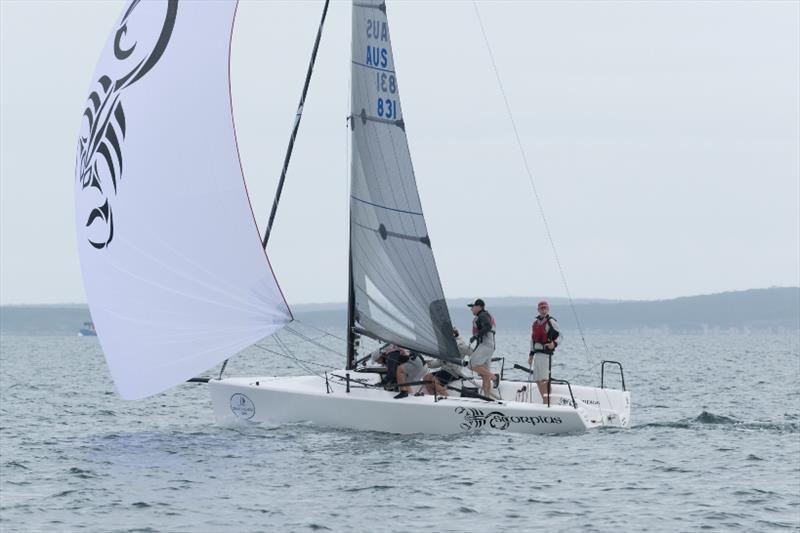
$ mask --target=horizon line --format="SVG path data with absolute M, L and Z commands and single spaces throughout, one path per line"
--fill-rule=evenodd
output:
M 732 293 L 763 290 L 784 289 L 800 289 L 800 285 L 796 286 L 780 286 L 756 287 L 745 289 L 737 289 L 706 293 L 701 293 L 663 298 L 645 298 L 641 299 L 597 297 L 578 297 L 572 298 L 572 302 L 591 300 L 595 302 L 621 303 L 626 302 L 658 302 L 704 296 L 711 296 Z M 26 303 L 0 303 L 0 307 L 25 307 L 46 306 L 50 307 L 69 306 L 87 306 L 88 302 L 56 302 L 46 303 L 42 302 Z M 539 299 L 570 300 L 568 296 L 541 296 L 525 295 L 523 296 L 490 296 L 480 297 L 486 300 L 497 299 L 517 299 L 522 300 L 529 299 L 534 300 Z M 347 301 L 330 301 L 328 302 L 299 302 L 290 306 L 305 306 L 346 305 Z M 458 296 L 445 299 L 446 301 L 465 300 L 470 300 L 475 297 Z

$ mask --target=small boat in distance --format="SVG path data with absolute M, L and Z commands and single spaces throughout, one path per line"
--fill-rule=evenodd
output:
M 82 327 L 79 330 L 78 336 L 83 336 L 81 337 L 90 336 L 97 336 L 94 324 L 90 321 L 88 321 L 83 323 Z

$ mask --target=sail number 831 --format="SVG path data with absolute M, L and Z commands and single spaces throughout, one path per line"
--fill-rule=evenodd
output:
M 398 112 L 396 100 L 387 98 L 386 99 L 378 97 L 377 102 L 377 113 L 378 117 L 389 119 L 397 119 Z

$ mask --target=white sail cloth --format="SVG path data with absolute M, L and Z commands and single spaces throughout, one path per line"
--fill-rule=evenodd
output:
M 452 332 L 452 327 L 436 266 L 417 188 L 407 141 L 391 44 L 385 4 L 382 0 L 355 0 L 353 4 L 352 32 L 352 89 L 351 114 L 352 140 L 351 199 L 351 254 L 356 321 L 363 330 L 380 339 L 444 359 L 460 360 Z
M 113 378 L 123 399 L 136 399 L 157 393 L 204 371 L 283 326 L 292 318 L 263 250 L 243 179 L 234 132 L 229 85 L 229 48 L 236 3 L 227 1 L 181 2 L 141 2 L 134 0 L 124 11 L 102 52 L 82 122 L 76 168 L 76 220 L 78 245 L 86 293 L 95 326 Z

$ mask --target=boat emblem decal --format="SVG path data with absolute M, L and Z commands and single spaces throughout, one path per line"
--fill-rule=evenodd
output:
M 575 407 L 572 401 L 569 399 L 562 396 L 562 397 L 559 398 L 559 405 L 566 406 Z
M 500 430 L 506 430 L 512 423 L 519 424 L 529 424 L 534 426 L 538 424 L 562 424 L 562 418 L 554 416 L 509 416 L 499 411 L 492 411 L 485 415 L 482 409 L 473 408 L 455 407 L 456 414 L 464 414 L 464 421 L 459 426 L 465 430 L 479 429 L 486 426 Z
M 231 410 L 237 418 L 252 419 L 255 413 L 255 407 L 251 399 L 242 393 L 234 393 L 230 399 L 230 406 Z
M 114 37 L 113 53 L 116 60 L 115 67 L 121 64 L 122 71 L 115 81 L 108 74 L 102 74 L 97 82 L 97 87 L 90 93 L 83 116 L 83 123 L 79 137 L 76 167 L 76 178 L 84 194 L 94 195 L 92 204 L 96 206 L 89 211 L 85 225 L 91 236 L 86 238 L 95 249 L 103 249 L 109 245 L 114 235 L 114 224 L 112 207 L 110 202 L 117 193 L 117 187 L 123 172 L 123 143 L 126 132 L 126 120 L 121 100 L 124 90 L 146 75 L 160 60 L 172 35 L 177 13 L 178 0 L 170 0 L 167 5 L 163 23 L 151 48 L 140 46 L 138 41 L 127 34 L 129 19 L 141 0 L 133 0 L 122 17 Z M 123 40 L 133 43 L 123 47 Z

